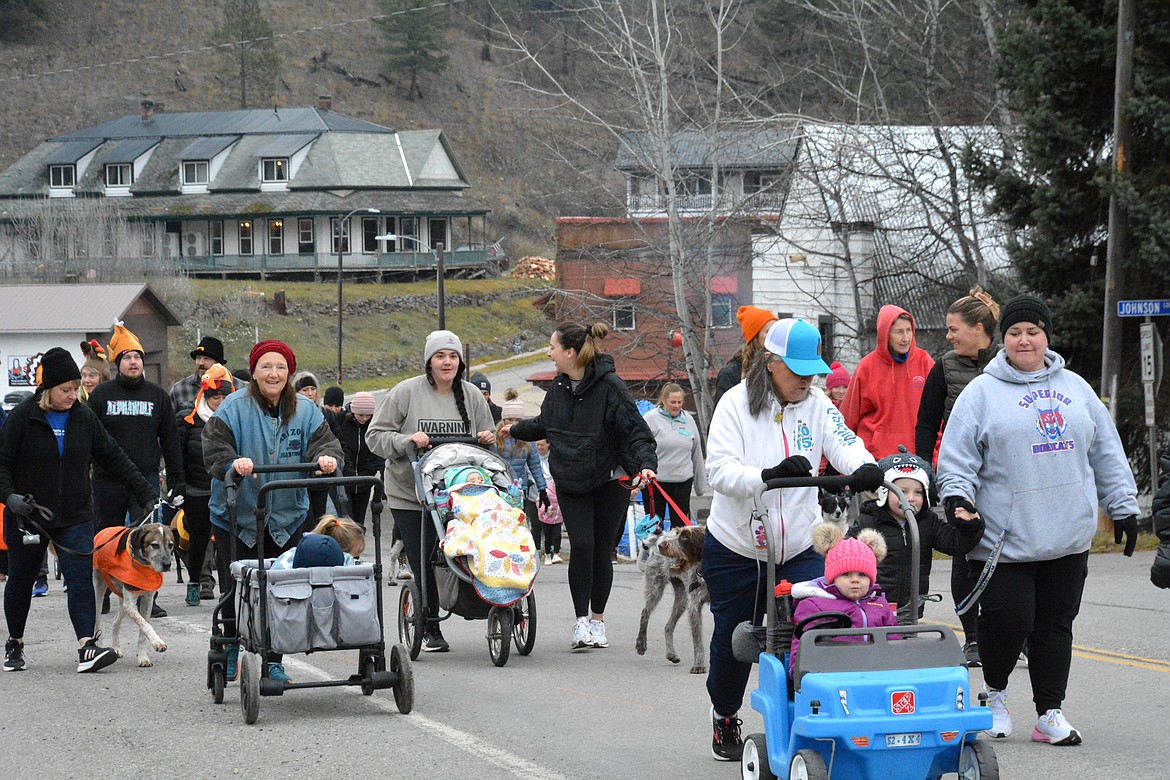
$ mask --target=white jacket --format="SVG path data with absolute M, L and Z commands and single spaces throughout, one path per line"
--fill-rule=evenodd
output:
M 862 465 L 876 462 L 822 390 L 813 387 L 803 402 L 783 405 L 775 398 L 767 412 L 755 417 L 749 415 L 746 383 L 740 383 L 722 397 L 711 422 L 708 438 L 707 476 L 714 493 L 707 529 L 725 547 L 745 557 L 766 560 L 766 551 L 757 547 L 751 527 L 753 495 L 762 484 L 762 469 L 777 465 L 788 456 L 803 455 L 817 469 L 823 455 L 841 474 L 849 474 Z M 811 529 L 822 520 L 816 487 L 770 490 L 762 497 L 768 512 L 768 531 L 777 547 L 779 562 L 783 562 L 812 547 Z

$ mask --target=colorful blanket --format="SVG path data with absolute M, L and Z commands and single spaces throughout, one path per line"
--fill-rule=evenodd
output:
M 535 577 L 537 568 L 534 542 L 522 511 L 511 506 L 502 498 L 496 488 L 479 485 L 466 485 L 451 494 L 449 506 L 453 516 L 448 522 L 446 534 L 441 545 L 449 560 L 462 557 L 469 572 L 480 582 L 492 588 L 514 588 L 528 591 Z

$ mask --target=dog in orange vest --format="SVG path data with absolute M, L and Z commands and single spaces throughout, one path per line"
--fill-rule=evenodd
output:
M 164 652 L 168 648 L 144 616 L 149 614 L 155 595 L 163 583 L 163 573 L 170 570 L 173 559 L 173 541 L 170 529 L 160 523 L 150 523 L 135 527 L 114 527 L 103 529 L 95 535 L 93 559 L 93 579 L 96 598 L 96 619 L 95 632 L 100 629 L 101 605 L 108 589 L 121 599 L 112 634 L 112 645 L 118 656 L 122 656 L 119 634 L 123 617 L 128 615 L 139 627 L 138 654 L 138 667 L 154 666 L 145 649 L 148 639 L 155 652 Z

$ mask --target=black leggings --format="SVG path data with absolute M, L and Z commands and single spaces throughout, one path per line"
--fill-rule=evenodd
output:
M 693 478 L 682 482 L 657 482 L 662 489 L 678 507 L 688 520 L 692 520 L 690 503 L 693 483 Z M 666 501 L 658 490 L 654 490 L 652 498 L 647 495 L 651 492 L 643 489 L 642 494 L 643 506 L 646 512 L 650 514 L 650 507 L 653 503 L 654 512 L 658 517 L 664 518 L 668 512 L 671 516 L 671 528 L 677 528 L 686 524 L 681 520 L 674 517 L 675 511 Z
M 184 515 L 184 524 L 189 536 L 189 542 L 187 554 L 187 565 L 190 583 L 199 583 L 204 560 L 211 536 L 211 530 L 209 506 L 210 495 L 187 495 L 183 504 Z
M 615 480 L 611 480 L 589 493 L 579 494 L 558 491 L 559 505 L 569 537 L 571 554 L 568 571 L 569 585 L 576 617 L 589 616 L 590 611 L 603 615 L 612 586 L 614 568 L 609 555 L 626 514 L 630 493 Z
M 951 581 L 952 598 L 956 607 L 972 592 L 979 573 L 982 568 L 981 564 L 969 562 L 964 555 L 957 555 L 952 558 Z M 977 639 L 977 622 L 979 614 L 979 605 L 977 601 L 971 608 L 959 616 L 965 636 L 965 641 L 973 641 Z
M 1046 561 L 1019 563 L 999 563 L 980 599 L 981 610 L 978 621 L 979 647 L 985 681 L 989 687 L 1004 690 L 1026 639 L 1029 647 L 1029 673 L 1037 715 L 1043 715 L 1048 709 L 1061 708 L 1065 696 L 1071 661 L 1073 636 L 1072 625 L 1079 611 L 1087 570 L 1088 552 Z M 975 575 L 982 569 L 982 562 L 971 561 Z
M 410 510 L 391 508 L 396 530 L 400 534 L 411 570 L 417 581 L 426 588 L 425 595 L 428 623 L 437 623 L 439 614 L 438 594 L 434 572 L 430 562 L 438 547 L 438 535 L 429 513 L 425 514 L 422 510 Z M 427 563 L 423 566 L 422 551 L 419 544 L 425 544 L 426 551 L 425 555 Z

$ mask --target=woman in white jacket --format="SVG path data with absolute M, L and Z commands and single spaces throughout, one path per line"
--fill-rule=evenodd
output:
M 797 318 L 774 322 L 765 339 L 764 349 L 750 365 L 745 381 L 729 390 L 716 408 L 708 436 L 707 478 L 714 492 L 704 545 L 702 570 L 709 592 L 714 620 L 707 685 L 712 704 L 713 733 L 712 752 L 716 760 L 738 761 L 742 752 L 738 712 L 752 667 L 733 658 L 731 636 L 736 625 L 749 619 L 758 624 L 768 597 L 765 567 L 766 549 L 763 537 L 752 522 L 753 494 L 769 479 L 812 475 L 823 455 L 841 474 L 856 474 L 856 488 L 872 491 L 881 485 L 883 473 L 826 395 L 812 384 L 813 377 L 831 372 L 820 356 L 820 334 L 815 327 Z M 816 487 L 771 490 L 763 495 L 768 511 L 768 533 L 776 545 L 778 560 L 777 576 L 796 583 L 823 575 L 825 560 L 812 549 L 811 530 L 821 519 Z

